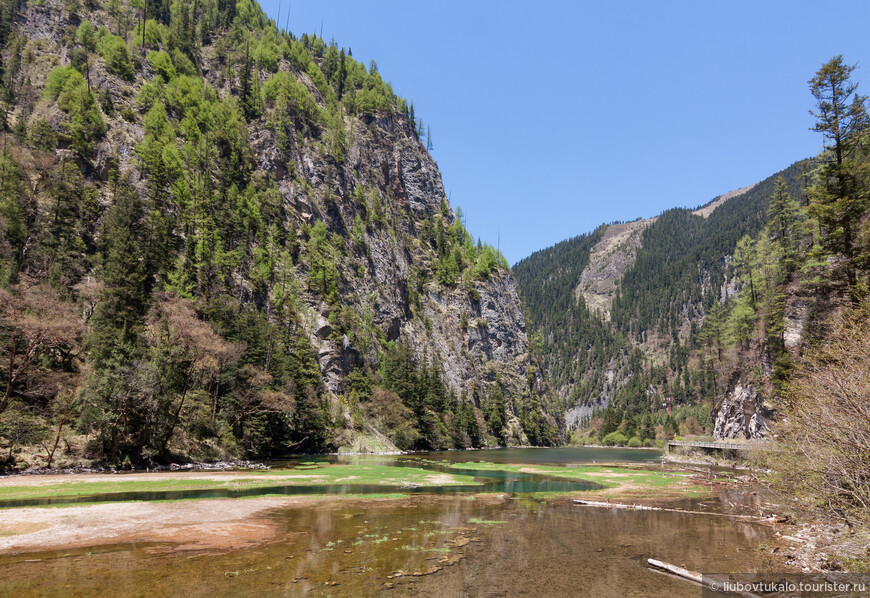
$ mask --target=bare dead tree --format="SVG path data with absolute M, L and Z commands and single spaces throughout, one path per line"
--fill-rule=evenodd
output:
M 845 521 L 851 525 L 870 525 L 870 301 L 847 313 L 836 327 L 828 342 L 809 351 L 801 365 L 800 374 L 789 384 L 781 434 L 783 450 L 775 459 L 778 488 L 806 504 Z
M 48 285 L 29 286 L 23 283 L 10 290 L 0 289 L 0 333 L 2 337 L 0 344 L 0 354 L 6 363 L 5 372 L 6 385 L 0 404 L 0 414 L 7 408 L 17 385 L 42 355 L 59 351 L 68 354 L 78 342 L 84 330 L 73 305 L 60 300 L 53 288 Z

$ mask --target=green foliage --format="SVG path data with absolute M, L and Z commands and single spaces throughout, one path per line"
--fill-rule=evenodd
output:
M 473 269 L 473 276 L 478 279 L 484 280 L 489 278 L 490 274 L 496 272 L 502 264 L 499 256 L 491 246 L 486 246 L 478 256 Z
M 144 37 L 144 48 L 149 49 L 157 50 L 165 46 L 164 37 L 165 26 L 158 24 L 155 19 L 148 19 L 145 24 Z M 134 41 L 141 46 L 143 42 L 143 34 L 141 24 L 137 24 L 133 37 Z
M 266 81 L 263 87 L 263 93 L 266 101 L 275 107 L 279 119 L 285 118 L 289 115 L 301 116 L 301 121 L 313 126 L 322 120 L 321 111 L 317 105 L 306 87 L 288 73 L 280 71 Z
M 321 70 L 315 62 L 309 62 L 306 69 L 306 72 L 311 79 L 315 86 L 322 96 L 328 103 L 334 98 L 334 94 Z
M 165 52 L 156 51 L 152 51 L 147 54 L 147 59 L 158 74 L 163 78 L 164 82 L 171 82 L 176 78 L 177 74 L 175 67 L 169 55 Z
M 133 80 L 133 67 L 125 41 L 121 38 L 112 34 L 108 34 L 101 37 L 99 44 L 99 51 L 105 60 L 105 63 L 108 70 L 126 80 Z
M 15 283 L 21 266 L 19 259 L 35 220 L 34 208 L 27 199 L 28 179 L 24 170 L 10 153 L 5 151 L 0 154 L 0 226 L 5 233 L 4 238 L 0 243 L 0 284 Z
M 83 21 L 76 30 L 76 41 L 82 46 L 91 51 L 95 51 L 97 42 L 95 29 L 94 28 L 90 21 Z
M 102 252 L 105 266 L 103 276 L 105 288 L 94 316 L 94 326 L 90 342 L 91 356 L 98 368 L 114 360 L 127 361 L 135 356 L 143 318 L 150 302 L 150 289 L 147 266 L 142 260 L 143 248 L 143 206 L 135 190 L 126 178 L 119 181 L 114 204 L 105 217 L 101 237 L 104 241 Z
M 624 435 L 619 432 L 611 432 L 603 437 L 603 444 L 606 446 L 624 446 L 628 443 L 628 439 Z
M 336 104 L 335 109 L 329 121 L 329 152 L 335 162 L 340 164 L 344 161 L 345 153 L 347 146 L 347 138 L 344 119 L 340 106 Z
M 787 183 L 782 177 L 778 177 L 775 182 L 774 191 L 769 203 L 767 215 L 768 219 L 767 229 L 771 240 L 781 246 L 783 253 L 783 259 L 785 270 L 791 272 L 796 267 L 795 260 L 798 247 L 798 234 L 797 227 L 800 216 L 800 209 L 796 202 L 789 195 Z
M 50 72 L 47 78 L 45 92 L 47 96 L 57 100 L 58 105 L 68 117 L 67 130 L 69 138 L 74 149 L 85 158 L 90 157 L 94 143 L 100 139 L 106 133 L 107 127 L 94 97 L 82 75 L 72 67 L 57 67 Z
M 338 292 L 339 288 L 339 274 L 336 267 L 338 256 L 337 243 L 330 241 L 330 236 L 323 221 L 317 221 L 310 230 L 308 247 L 310 268 L 308 279 L 308 290 L 318 291 L 329 303 L 337 304 L 339 300 Z
M 459 207 L 455 217 L 448 227 L 448 214 L 446 202 L 442 202 L 442 209 L 438 217 L 424 221 L 421 239 L 435 250 L 438 260 L 435 266 L 435 278 L 442 286 L 453 286 L 461 280 L 467 280 L 471 277 L 483 280 L 502 269 L 507 270 L 509 267 L 503 255 L 490 245 L 478 243 L 474 245 L 471 236 L 462 224 L 462 212 Z
M 402 432 L 393 439 L 401 441 L 400 448 L 426 449 L 465 448 L 481 446 L 483 435 L 479 427 L 473 406 L 464 400 L 459 400 L 442 384 L 439 370 L 436 366 L 418 362 L 407 346 L 387 344 L 381 354 L 378 373 L 383 387 L 401 401 L 404 409 L 397 406 L 394 399 L 376 392 L 374 410 L 379 413 L 391 413 L 390 417 Z M 493 397 L 493 405 L 500 405 L 500 410 L 504 410 L 504 395 Z M 385 421 L 386 416 L 379 416 Z
M 857 93 L 857 84 L 850 79 L 855 66 L 846 66 L 841 55 L 835 57 L 823 66 L 810 81 L 810 90 L 816 100 L 816 111 L 812 113 L 818 119 L 814 130 L 823 133 L 826 148 L 831 152 L 824 156 L 813 186 L 810 190 L 809 214 L 818 219 L 820 226 L 820 241 L 826 249 L 841 253 L 845 259 L 844 270 L 850 288 L 856 287 L 857 282 L 854 259 L 857 232 L 860 221 L 870 206 L 870 195 L 866 192 L 870 184 L 870 163 L 867 158 L 864 142 L 868 123 L 867 98 Z

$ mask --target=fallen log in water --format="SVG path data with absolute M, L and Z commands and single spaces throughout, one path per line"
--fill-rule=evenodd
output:
M 632 510 L 655 511 L 669 512 L 698 515 L 717 516 L 745 520 L 764 522 L 778 522 L 777 517 L 767 518 L 757 516 L 710 512 L 667 508 L 643 505 L 614 503 L 575 499 L 574 502 L 583 506 Z
M 737 591 L 729 591 L 727 585 L 722 581 L 718 581 L 714 579 L 705 579 L 702 573 L 693 571 L 655 559 L 649 558 L 647 562 L 650 567 L 656 569 L 663 571 L 700 585 L 706 589 L 716 592 L 739 596 L 742 598 L 761 598 L 757 595 L 749 592 Z
M 649 557 L 648 564 L 652 567 L 657 568 L 673 574 L 685 579 L 695 582 L 699 584 L 703 584 L 703 576 L 701 573 L 688 570 L 665 562 L 650 558 Z

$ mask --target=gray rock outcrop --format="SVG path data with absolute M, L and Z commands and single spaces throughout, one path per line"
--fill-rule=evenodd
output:
M 738 384 L 726 394 L 721 404 L 714 414 L 714 439 L 732 439 L 736 438 L 757 439 L 764 438 L 769 435 L 768 421 L 773 412 L 764 405 L 762 398 L 751 385 Z

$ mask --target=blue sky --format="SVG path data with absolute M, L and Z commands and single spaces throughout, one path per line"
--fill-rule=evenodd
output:
M 854 78 L 867 81 L 858 91 L 870 92 L 870 2 L 734 1 L 631 2 L 448 0 L 427 2 L 388 0 L 280 0 L 282 28 L 290 11 L 289 29 L 295 34 L 322 30 L 324 38 L 350 48 L 358 61 L 376 60 L 382 75 L 399 95 L 414 101 L 417 112 L 432 129 L 433 151 L 453 206 L 462 206 L 470 233 L 500 247 L 511 263 L 566 238 L 590 231 L 603 222 L 653 216 L 673 206 L 698 206 L 725 192 L 757 181 L 821 149 L 821 136 L 810 131 L 812 99 L 806 83 L 823 63 L 839 53 L 850 63 L 860 63 Z M 273 19 L 278 15 L 279 0 L 262 0 L 261 5 Z

